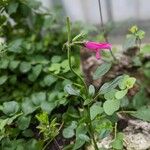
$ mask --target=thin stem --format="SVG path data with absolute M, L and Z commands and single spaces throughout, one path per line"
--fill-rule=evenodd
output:
M 47 146 L 51 143 L 51 139 L 50 141 L 46 143 L 44 147 L 41 149 L 44 150 L 48 147 Z
M 117 61 L 117 60 L 113 53 L 111 49 L 110 48 L 110 53 L 114 60 Z
M 137 112 L 135 111 L 118 111 L 118 113 L 127 113 L 131 114 Z
M 73 70 L 71 62 L 71 53 L 70 55 L 71 51 L 71 35 L 70 22 L 69 17 L 67 17 L 67 22 L 65 23 L 67 23 L 68 37 L 67 50 L 67 54 L 69 63 L 69 67 L 72 73 L 76 75 L 81 81 L 83 84 L 85 88 L 86 94 L 88 90 L 87 91 L 87 86 L 85 82 L 81 76 Z
M 101 26 L 103 31 L 104 37 L 106 42 L 108 42 L 107 34 L 106 34 L 104 25 L 103 21 L 102 8 L 101 4 L 101 0 L 98 0 L 99 10 L 100 16 Z M 111 49 L 110 48 L 110 53 L 114 60 L 117 61 L 117 60 L 113 53 Z
M 63 77 L 65 76 L 60 76 L 53 73 L 50 74 L 53 75 L 53 76 L 63 80 L 67 80 L 72 81 L 70 79 Z M 79 87 L 84 87 L 82 85 L 75 83 L 71 83 Z
M 102 27 L 103 32 L 105 34 L 105 28 L 104 29 L 103 16 L 102 16 L 102 7 L 101 7 L 101 1 L 100 0 L 98 0 L 98 4 L 99 4 L 99 13 L 100 13 L 101 28 Z M 104 39 L 107 40 L 107 39 Z M 106 38 L 106 37 L 105 38 Z
M 73 68 L 72 69 L 71 60 L 70 50 L 71 52 L 70 47 L 71 46 L 66 47 L 68 48 L 67 52 L 69 64 L 69 67 L 72 73 L 76 75 L 81 81 L 83 84 L 85 88 L 86 94 L 88 90 L 87 91 L 87 86 L 85 82 L 81 76 L 75 72 Z
M 54 137 L 54 141 L 56 145 L 58 148 L 58 150 L 61 150 L 59 145 L 56 139 Z
M 68 44 L 70 44 L 71 40 L 71 35 L 70 22 L 69 17 L 67 17 L 67 24 L 68 36 Z
M 114 139 L 116 139 L 117 131 L 117 123 L 115 123 L 114 132 Z
M 92 124 L 92 122 L 90 116 L 90 109 L 88 104 L 88 110 L 87 108 L 89 121 L 88 127 L 89 126 L 90 133 L 89 133 L 92 139 L 94 144 L 95 150 L 99 150 L 96 140 L 94 134 L 94 130 Z
M 71 53 L 70 55 L 71 51 L 71 43 L 72 45 L 71 41 L 71 37 L 70 22 L 68 16 L 67 18 L 67 22 L 68 36 L 67 51 L 67 55 L 69 63 L 69 67 L 72 73 L 76 75 L 81 81 L 83 84 L 85 88 L 85 92 L 88 96 L 88 91 L 87 86 L 85 82 L 81 76 L 73 70 L 71 62 Z M 94 136 L 94 131 L 93 129 L 91 120 L 90 115 L 90 109 L 88 104 L 88 110 L 87 108 L 89 121 L 87 124 L 90 130 L 90 133 L 89 133 L 92 139 L 94 144 L 95 150 L 99 150 L 97 145 L 96 140 Z

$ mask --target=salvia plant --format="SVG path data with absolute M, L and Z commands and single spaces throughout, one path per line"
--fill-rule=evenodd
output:
M 81 74 L 77 73 L 72 67 L 71 56 L 72 48 L 75 46 L 82 46 L 96 53 L 96 58 L 99 59 L 101 58 L 100 55 L 101 50 L 107 49 L 107 50 L 111 51 L 112 57 L 114 58 L 113 61 L 105 62 L 99 67 L 96 70 L 93 77 L 95 79 L 101 78 L 103 76 L 110 70 L 113 63 L 117 61 L 111 50 L 112 46 L 110 43 L 102 43 L 86 41 L 82 39 L 82 34 L 78 35 L 72 39 L 71 33 L 70 22 L 68 17 L 67 22 L 68 40 L 65 44 L 67 51 L 68 60 L 70 71 L 74 74 L 80 79 L 81 83 L 80 87 L 75 87 L 70 84 L 66 85 L 64 89 L 70 95 L 76 96 L 81 103 L 76 109 L 79 109 L 79 113 L 76 119 L 71 121 L 69 125 L 63 131 L 63 136 L 67 138 L 71 138 L 75 135 L 76 139 L 75 143 L 71 149 L 78 149 L 87 142 L 88 143 L 93 143 L 95 150 L 98 150 L 97 140 L 103 138 L 109 133 L 114 132 L 114 139 L 112 143 L 113 147 L 118 149 L 122 149 L 123 145 L 123 134 L 117 131 L 117 123 L 111 121 L 111 118 L 117 116 L 117 113 L 121 113 L 120 109 L 122 99 L 126 96 L 128 92 L 134 85 L 136 81 L 135 77 L 131 77 L 128 75 L 121 75 L 112 80 L 108 82 L 103 84 L 98 91 L 97 91 L 93 85 L 87 86 Z
M 41 5 L 38 1 L 23 0 L 2 0 L 0 3 L 0 37 L 0 99 L 0 149 L 5 150 L 11 149 L 12 150 L 40 150 L 53 149 L 74 150 L 83 149 L 88 145 L 92 145 L 95 150 L 100 149 L 98 144 L 104 137 L 112 136 L 111 149 L 123 149 L 124 136 L 122 130 L 118 130 L 118 126 L 119 116 L 126 115 L 146 121 L 150 121 L 150 114 L 148 93 L 150 81 L 150 64 L 148 55 L 150 51 L 150 45 L 141 45 L 141 41 L 146 33 L 136 26 L 130 28 L 123 47 L 126 50 L 130 49 L 132 53 L 127 55 L 128 61 L 120 59 L 114 52 L 114 46 L 108 42 L 95 42 L 93 36 L 93 41 L 87 40 L 87 36 L 86 32 L 80 32 L 79 25 L 71 25 L 68 17 L 67 20 L 67 34 L 62 17 L 63 16 L 54 16 L 46 11 L 41 10 Z M 91 83 L 86 82 L 82 71 L 79 69 L 81 65 L 80 60 L 80 49 L 84 49 L 86 53 L 94 54 L 95 60 L 103 62 L 94 70 L 93 77 L 93 81 L 102 80 L 98 87 Z M 118 76 L 112 70 L 116 68 L 122 67 Z M 124 61 L 126 66 L 122 66 Z M 110 79 L 109 75 L 114 75 Z

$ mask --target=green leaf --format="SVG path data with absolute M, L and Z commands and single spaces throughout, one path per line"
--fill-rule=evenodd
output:
M 103 108 L 101 107 L 101 103 L 99 102 L 97 102 L 93 104 L 90 108 L 90 115 L 92 121 L 97 115 L 98 115 L 103 113 Z
M 144 38 L 145 34 L 146 33 L 142 30 L 139 30 L 136 34 L 137 37 L 141 40 Z
M 90 85 L 89 88 L 89 94 L 90 96 L 94 96 L 95 92 L 95 87 L 92 85 Z
M 18 128 L 21 130 L 24 130 L 28 128 L 30 123 L 31 117 L 31 116 L 26 117 L 28 116 L 20 116 L 17 121 Z
M 33 131 L 30 129 L 25 129 L 27 130 L 23 130 L 22 135 L 26 137 L 33 137 L 34 135 Z
M 76 150 L 83 146 L 86 141 L 84 140 L 86 139 L 82 139 L 81 141 L 80 135 L 83 134 L 85 135 L 87 132 L 87 128 L 85 124 L 83 123 L 84 124 L 80 124 L 76 129 L 76 139 L 75 144 L 73 148 L 73 150 Z
M 8 51 L 15 53 L 21 53 L 22 49 L 21 45 L 22 46 L 23 39 L 17 39 L 9 43 L 8 47 Z
M 13 13 L 15 13 L 18 7 L 18 4 L 20 3 L 12 2 L 8 5 L 8 14 L 11 15 Z
M 41 107 L 42 111 L 44 111 L 50 114 L 52 110 L 56 107 L 56 104 L 54 102 L 50 102 L 44 101 L 41 103 Z
M 43 111 L 43 112 L 36 115 L 36 117 L 41 124 L 49 124 L 49 118 L 48 113 Z
M 38 93 L 32 94 L 31 99 L 34 105 L 39 106 L 42 102 L 46 100 L 46 93 L 44 92 L 40 92 Z
M 79 134 L 78 137 L 80 139 L 83 141 L 89 142 L 90 140 L 90 138 L 85 134 Z
M 143 55 L 150 54 L 150 45 L 145 45 L 140 49 L 140 53 L 145 54 Z
M 43 146 L 43 142 L 42 141 L 38 141 L 35 139 L 31 139 L 28 141 L 27 142 L 25 146 L 25 149 L 28 150 L 41 150 Z M 19 150 L 21 149 L 16 149 Z
M 74 131 L 75 130 L 69 127 L 68 127 L 64 129 L 63 132 L 63 137 L 66 138 L 70 138 L 74 136 L 75 135 Z
M 33 104 L 31 100 L 27 98 L 27 99 L 24 100 L 22 104 L 22 110 L 25 115 L 31 114 L 32 113 L 37 109 Z
M 19 104 L 18 103 L 14 101 L 9 101 L 11 102 L 4 102 L 3 105 L 3 111 L 2 109 L 3 113 L 5 113 L 7 115 L 13 115 L 19 111 Z
M 61 56 L 58 56 L 56 55 L 52 57 L 51 60 L 52 63 L 59 63 L 61 60 Z
M 135 25 L 133 26 L 128 30 L 132 33 L 136 33 L 138 31 L 138 27 Z
M 6 69 L 8 67 L 9 61 L 8 59 L 3 59 L 3 57 L 0 61 L 0 69 Z
M 9 78 L 5 75 L 4 75 L 0 77 L 0 85 L 4 84 L 7 80 Z
M 130 114 L 133 116 L 137 118 L 145 121 L 149 121 L 150 123 L 150 108 L 143 107 L 139 109 L 136 111 L 137 112 Z
M 28 62 L 23 61 L 22 63 L 21 61 L 20 67 L 21 68 L 19 68 L 22 73 L 28 73 L 26 72 L 30 71 L 31 67 L 31 64 Z
M 120 105 L 120 101 L 118 100 L 108 100 L 104 102 L 103 106 L 104 110 L 107 115 L 111 115 L 116 111 L 119 109 Z
M 14 115 L 14 116 L 9 118 L 3 119 L 0 118 L 0 130 L 3 130 L 6 125 L 10 125 L 15 119 L 21 115 L 22 114 L 16 114 L 18 115 Z
M 136 81 L 137 80 L 133 77 L 129 77 L 126 82 L 126 86 L 128 90 L 129 89 L 133 87 Z
M 117 133 L 116 138 L 113 142 L 112 145 L 113 148 L 117 150 L 122 150 L 123 148 L 123 133 Z
M 147 105 L 145 104 L 149 101 L 149 97 L 148 99 L 147 94 L 145 88 L 142 87 L 139 92 L 137 92 L 134 96 L 132 100 L 133 107 L 136 109 L 138 109 L 142 106 Z
M 33 1 L 27 0 L 26 0 L 22 2 L 26 4 L 24 5 L 26 5 L 30 8 L 33 9 L 31 8 L 36 9 L 37 9 L 42 5 L 40 1 L 32 0 Z
M 10 69 L 13 70 L 17 68 L 20 62 L 21 61 L 17 61 L 13 60 L 14 61 L 10 61 L 9 66 Z
M 117 91 L 115 94 L 115 98 L 119 100 L 120 99 L 121 99 L 127 94 L 128 90 L 126 88 L 125 90 Z
M 0 130 L 4 130 L 3 129 L 7 124 L 9 118 L 5 118 L 7 119 L 0 119 Z
M 108 82 L 102 85 L 99 91 L 101 93 L 99 94 L 104 94 L 108 92 L 117 87 L 120 82 L 123 78 L 123 74 L 122 76 L 119 76 L 112 81 L 113 82 Z
M 115 94 L 117 91 L 116 89 L 113 89 L 104 94 L 104 98 L 107 100 L 115 100 L 116 99 Z
M 81 40 L 86 36 L 86 33 L 84 32 L 82 32 L 76 36 L 72 39 L 73 42 Z
M 101 77 L 107 73 L 110 69 L 112 64 L 110 63 L 104 63 L 98 67 L 95 72 L 93 78 L 95 80 Z
M 32 72 L 33 73 L 29 74 L 28 79 L 31 81 L 35 81 L 38 77 L 40 74 L 42 70 L 42 65 L 38 64 L 40 65 L 36 65 L 36 66 L 32 68 Z
M 80 96 L 78 95 L 80 94 L 79 91 L 74 89 L 71 84 L 67 84 L 64 88 L 65 93 L 66 92 L 70 95 Z
M 128 75 L 124 75 L 123 79 L 122 79 L 120 83 L 119 81 L 119 88 L 123 90 L 127 88 L 128 89 L 132 88 L 134 85 L 136 81 L 137 80 L 133 77 L 129 77 Z
M 63 68 L 62 71 L 64 73 L 68 72 L 70 69 L 69 65 L 68 60 L 64 60 L 61 64 L 61 68 Z
M 55 77 L 51 75 L 48 75 L 44 77 L 44 85 L 49 86 L 50 86 L 57 81 L 57 77 L 56 79 Z
M 61 69 L 61 64 L 57 63 L 53 63 L 49 68 L 49 71 L 55 72 L 53 73 L 56 74 L 60 73 Z
M 127 50 L 127 49 L 135 46 L 136 44 L 136 36 L 134 35 L 128 35 L 128 36 L 123 46 L 123 49 Z

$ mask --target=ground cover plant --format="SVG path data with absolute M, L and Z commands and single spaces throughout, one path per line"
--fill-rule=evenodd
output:
M 54 15 L 41 10 L 40 3 L 36 1 L 19 1 L 15 0 L 11 1 L 7 0 L 0 2 L 1 19 L 0 34 L 4 41 L 0 42 L 0 74 L 0 95 L 1 99 L 0 104 L 0 146 L 2 150 L 16 150 L 27 149 L 31 150 L 52 149 L 61 149 L 68 150 L 85 149 L 89 145 L 93 145 L 95 150 L 100 149 L 97 143 L 107 136 L 112 135 L 113 139 L 111 143 L 112 149 L 123 149 L 124 135 L 121 128 L 119 130 L 120 120 L 120 116 L 126 115 L 130 118 L 136 118 L 150 122 L 150 110 L 149 105 L 150 93 L 149 84 L 150 72 L 149 45 L 140 45 L 145 33 L 136 26 L 130 28 L 123 47 L 125 51 L 121 56 L 115 51 L 114 46 L 107 42 L 94 42 L 94 38 L 87 38 L 89 36 L 72 25 L 68 17 L 65 24 L 65 19 L 61 22 L 58 15 L 55 19 Z M 84 74 L 80 68 L 80 50 L 84 50 L 86 54 L 92 55 L 101 62 L 95 69 L 91 71 L 93 80 L 99 82 L 98 86 L 94 86 L 94 82 L 86 82 Z

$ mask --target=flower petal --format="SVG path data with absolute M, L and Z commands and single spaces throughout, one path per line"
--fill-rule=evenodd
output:
M 101 58 L 100 55 L 99 51 L 97 49 L 96 54 L 96 58 L 99 59 Z

